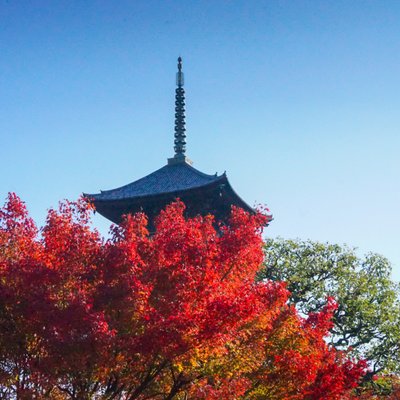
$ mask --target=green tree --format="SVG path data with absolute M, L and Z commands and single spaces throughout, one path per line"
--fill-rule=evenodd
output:
M 348 350 L 356 356 L 361 356 L 368 360 L 371 370 L 365 379 L 370 379 L 376 373 L 400 373 L 400 316 L 399 285 L 391 280 L 391 264 L 384 256 L 370 253 L 362 258 L 357 256 L 354 249 L 343 246 L 310 241 L 275 239 L 266 241 L 265 250 L 265 266 L 259 274 L 259 278 L 287 282 L 287 287 L 291 294 L 290 300 L 301 313 L 307 314 L 321 310 L 330 295 L 338 302 L 338 308 L 334 315 L 334 324 L 330 341 L 335 348 Z

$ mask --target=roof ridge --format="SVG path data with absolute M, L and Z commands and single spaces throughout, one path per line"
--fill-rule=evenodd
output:
M 99 199 L 124 198 L 130 198 L 138 196 L 176 192 L 206 185 L 219 179 L 225 175 L 212 175 L 206 174 L 186 163 L 180 164 L 168 164 L 145 176 L 137 180 L 116 188 L 107 190 L 100 190 L 100 193 L 94 194 L 84 194 L 85 196 Z
M 197 169 L 191 165 L 187 164 L 186 163 L 186 167 L 190 168 L 191 169 L 199 175 L 202 176 L 211 178 L 216 177 L 218 177 L 218 173 L 217 172 L 213 175 L 209 174 L 207 174 Z

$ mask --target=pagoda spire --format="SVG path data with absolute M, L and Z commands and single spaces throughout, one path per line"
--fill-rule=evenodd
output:
M 177 66 L 179 71 L 176 74 L 176 80 L 175 101 L 175 119 L 174 148 L 175 154 L 173 158 L 168 160 L 168 164 L 173 164 L 182 162 L 186 162 L 191 164 L 191 161 L 185 157 L 186 149 L 185 107 L 185 104 L 184 75 L 182 71 L 182 59 L 183 58 L 179 57 Z
M 180 56 L 178 59 L 178 71 L 176 75 L 176 83 L 177 87 L 175 93 L 175 138 L 174 143 L 175 157 L 180 157 L 184 156 L 186 151 L 185 116 L 185 91 L 183 87 L 184 85 L 184 75 L 182 71 L 182 59 Z

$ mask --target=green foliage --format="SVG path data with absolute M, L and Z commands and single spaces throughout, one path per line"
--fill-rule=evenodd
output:
M 286 281 L 291 295 L 290 301 L 295 304 L 299 311 L 305 314 L 321 310 L 326 303 L 327 297 L 332 296 L 339 304 L 334 316 L 334 325 L 331 331 L 331 342 L 336 348 L 348 350 L 356 356 L 361 356 L 368 360 L 371 368 L 370 378 L 376 372 L 400 372 L 400 316 L 399 285 L 391 280 L 391 266 L 389 261 L 381 255 L 371 253 L 362 258 L 358 257 L 353 249 L 347 247 L 310 241 L 276 239 L 267 241 L 265 247 L 265 266 L 259 274 L 259 279 L 270 279 L 276 281 Z

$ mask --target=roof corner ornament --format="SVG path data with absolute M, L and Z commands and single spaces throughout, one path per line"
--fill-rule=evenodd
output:
M 186 150 L 186 139 L 185 116 L 185 100 L 184 79 L 184 75 L 182 71 L 182 59 L 183 58 L 179 57 L 177 66 L 179 71 L 176 74 L 176 85 L 177 87 L 175 91 L 175 119 L 174 148 L 175 154 L 173 158 L 168 159 L 168 165 L 175 164 L 185 162 L 189 164 L 193 163 L 185 156 Z

